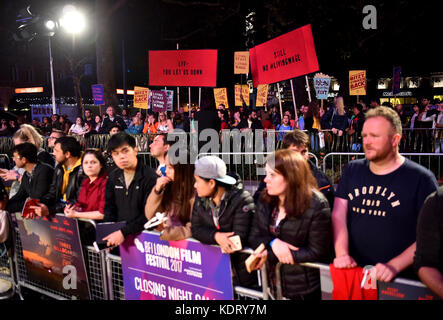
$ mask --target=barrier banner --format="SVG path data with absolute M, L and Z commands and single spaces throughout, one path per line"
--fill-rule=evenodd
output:
M 266 105 L 268 98 L 268 93 L 269 85 L 265 84 L 261 85 L 258 85 L 257 90 L 256 107 L 262 106 L 260 107 L 262 107 Z
M 249 86 L 247 85 L 235 85 L 235 106 L 242 106 L 243 104 L 243 99 L 247 107 L 248 105 L 249 107 Z
M 385 282 L 377 281 L 378 296 L 378 300 L 440 300 L 440 298 L 436 295 L 429 289 L 426 287 L 416 286 L 393 282 Z
M 172 90 L 160 90 L 166 93 L 167 97 L 167 111 L 173 111 L 173 103 L 174 91 Z
M 227 93 L 227 88 L 214 88 L 214 93 L 215 105 L 217 106 L 221 104 L 225 104 L 225 108 L 229 108 Z
M 103 85 L 101 84 L 94 84 L 96 85 L 92 85 L 92 92 L 94 103 L 94 105 L 103 105 L 105 104 L 104 93 Z
M 350 95 L 366 95 L 366 70 L 353 70 L 349 71 L 349 87 Z
M 400 91 L 401 75 L 401 67 L 394 67 L 393 74 L 393 80 L 392 91 L 393 95 L 397 95 Z
M 149 86 L 169 86 L 216 87 L 217 69 L 217 50 L 175 50 L 155 51 L 149 50 Z
M 309 24 L 273 39 L 255 47 L 249 50 L 250 56 L 252 79 L 253 77 L 253 86 L 256 87 L 260 84 L 269 84 L 296 77 L 317 71 L 319 68 L 312 34 L 311 25 Z
M 167 94 L 165 91 L 161 90 L 151 90 L 151 98 L 150 105 L 153 111 L 156 112 L 163 112 L 167 111 L 167 107 L 168 99 Z
M 240 51 L 238 52 L 234 52 L 234 74 L 248 74 L 249 72 L 249 52 L 247 51 Z
M 168 241 L 160 240 L 159 234 L 145 231 L 136 236 L 129 235 L 120 247 L 120 252 L 122 264 L 123 280 L 126 300 L 233 300 L 233 292 L 229 254 L 222 254 L 220 247 L 205 245 L 193 239 L 177 241 Z
M 76 299 L 90 299 L 89 286 L 79 233 L 77 220 L 58 215 L 50 218 L 22 219 L 20 213 L 16 213 L 16 220 L 18 225 L 24 260 L 27 273 L 27 279 L 31 282 L 39 284 L 49 289 L 66 294 Z
M 133 104 L 134 108 L 148 109 L 149 95 L 149 89 L 144 87 L 139 87 L 135 86 L 134 89 L 134 102 Z

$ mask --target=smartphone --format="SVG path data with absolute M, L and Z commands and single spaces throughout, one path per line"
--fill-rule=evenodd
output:
M 230 249 L 234 250 L 232 251 L 237 251 L 242 250 L 242 248 L 241 239 L 239 235 L 235 235 L 230 237 L 229 236 L 229 240 L 234 244 L 234 247 Z M 227 253 L 223 250 L 222 248 L 222 253 Z
M 94 247 L 97 252 L 101 252 L 99 251 L 110 248 L 112 248 L 115 246 L 107 246 L 106 242 L 102 243 L 98 243 L 95 241 L 94 240 L 93 245 Z
M 241 239 L 239 235 L 236 235 L 229 237 L 229 240 L 234 243 L 234 248 L 231 248 L 235 251 L 237 251 L 242 250 L 242 246 Z

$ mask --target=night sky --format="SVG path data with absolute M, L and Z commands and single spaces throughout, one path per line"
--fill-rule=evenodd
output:
M 174 50 L 178 42 L 181 49 L 218 49 L 218 87 L 231 86 L 240 80 L 238 75 L 233 75 L 233 52 L 245 50 L 244 17 L 252 8 L 256 13 L 254 41 L 256 45 L 309 23 L 312 27 L 314 40 L 321 72 L 343 79 L 350 69 L 366 69 L 368 78 L 390 77 L 394 66 L 402 66 L 403 75 L 427 75 L 431 72 L 443 72 L 441 58 L 442 21 L 441 12 L 434 1 L 363 1 L 359 0 L 331 1 L 312 0 L 308 1 L 281 0 L 271 1 L 260 0 L 254 1 L 212 0 L 200 1 L 156 0 L 109 0 L 110 7 L 115 7 L 108 19 L 108 30 L 112 36 L 116 82 L 118 87 L 122 87 L 122 69 L 121 58 L 122 40 L 125 40 L 127 75 L 127 87 L 148 84 L 148 50 Z M 72 2 L 89 15 L 90 26 L 87 33 L 76 39 L 76 52 L 95 58 L 94 39 L 95 1 L 83 1 Z M 61 6 L 64 1 L 31 1 L 15 0 L 2 8 L 10 13 L 27 3 L 31 3 L 38 12 L 50 12 L 50 8 Z M 363 30 L 363 7 L 368 4 L 374 5 L 377 10 L 377 30 Z

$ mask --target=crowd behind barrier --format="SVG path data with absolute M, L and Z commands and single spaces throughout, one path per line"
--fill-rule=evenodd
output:
M 357 134 L 348 135 L 346 132 L 341 136 L 334 135 L 330 129 L 316 132 L 304 131 L 310 136 L 310 149 L 312 153 L 318 156 L 328 153 L 335 152 L 362 152 L 362 147 Z M 409 153 L 441 153 L 443 150 L 443 131 L 441 128 L 427 129 L 410 129 L 404 128 L 402 138 L 399 147 L 400 152 Z M 91 148 L 96 148 L 104 151 L 107 147 L 107 143 L 110 137 L 110 134 L 95 134 L 87 137 L 81 136 L 74 136 L 81 144 L 84 149 Z M 0 154 L 9 156 L 9 158 L 0 159 L 0 167 L 10 165 L 10 161 L 11 151 L 14 145 L 12 137 L 0 137 Z M 146 134 L 133 134 L 140 152 L 148 152 L 150 144 L 159 133 L 150 133 Z M 266 132 L 262 131 L 264 147 L 262 151 L 266 151 L 267 142 L 270 136 L 274 135 L 275 149 L 281 148 L 282 138 L 287 131 L 267 130 Z M 254 144 L 255 138 L 253 133 L 244 132 L 240 134 L 243 137 L 250 135 L 251 137 L 249 145 L 242 144 L 242 150 L 234 150 L 232 143 L 229 150 L 223 150 L 221 142 L 219 149 L 224 152 L 233 152 L 240 151 L 249 152 L 256 151 Z M 49 137 L 44 137 L 42 148 L 50 152 L 47 141 Z M 189 133 L 182 132 L 189 144 Z M 242 138 L 244 142 L 247 138 Z
M 120 257 L 112 254 L 108 251 L 102 251 L 98 253 L 91 245 L 83 245 L 87 263 L 86 267 L 90 286 L 91 300 L 124 300 L 123 276 Z M 324 130 L 320 136 L 316 133 L 310 133 L 312 153 L 310 155 L 317 167 L 321 166 L 333 183 L 337 184 L 345 164 L 352 160 L 364 157 L 364 153 L 346 151 L 361 151 L 361 145 L 357 147 L 355 136 L 349 136 L 345 134 L 339 139 L 334 139 L 333 134 L 328 130 Z M 28 278 L 19 231 L 16 224 L 12 223 L 11 243 L 6 254 L 0 257 L 0 278 L 9 281 L 13 284 L 10 293 L 10 297 L 16 293 L 21 294 L 21 288 L 26 288 L 39 292 L 55 299 L 71 299 L 72 297 L 63 292 L 58 292 L 33 281 Z M 443 179 L 441 169 L 443 160 L 441 151 L 442 131 L 437 129 L 414 129 L 405 130 L 400 147 L 400 152 L 405 151 L 402 155 L 430 169 L 435 175 L 439 183 L 443 185 Z M 211 155 L 219 155 L 228 165 L 228 171 L 237 172 L 245 183 L 245 189 L 253 193 L 264 172 L 256 169 L 262 169 L 265 157 L 269 152 L 222 152 Z M 262 291 L 239 287 L 234 288 L 236 299 L 284 299 L 281 280 L 277 279 L 276 292 L 271 292 L 268 283 L 266 263 L 259 272 Z M 143 162 L 153 168 L 157 167 L 158 163 L 149 153 L 149 145 L 153 139 L 155 134 L 141 134 L 135 136 Z M 105 150 L 110 135 L 93 135 L 88 138 L 76 136 L 85 149 L 91 147 Z M 0 161 L 7 169 L 11 167 L 9 152 L 13 144 L 11 138 L 1 138 L 0 143 L 1 148 Z M 414 287 L 424 287 L 422 283 L 405 279 L 396 279 L 395 282 Z M 328 266 L 314 263 L 306 263 L 302 266 L 328 271 Z M 281 141 L 277 138 L 284 132 L 276 131 L 272 132 L 268 131 L 267 138 L 271 133 L 276 135 L 276 149 L 280 148 Z M 95 223 L 91 220 L 83 222 L 91 224 L 95 229 Z M 244 253 L 251 253 L 252 249 L 244 249 Z M 278 275 L 278 269 L 281 265 L 277 265 L 276 274 Z M 338 149 L 344 152 L 332 152 Z M 43 147 L 47 147 L 46 139 Z M 198 158 L 205 155 L 199 153 Z M 322 157 L 317 155 L 323 152 Z

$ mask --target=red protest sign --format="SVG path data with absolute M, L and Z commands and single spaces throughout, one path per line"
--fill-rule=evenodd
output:
M 168 50 L 164 51 L 149 51 L 149 86 L 183 86 L 206 87 L 216 87 L 217 67 L 217 50 Z
M 278 82 L 317 71 L 319 68 L 311 29 L 311 25 L 306 25 L 255 47 L 249 50 L 250 54 L 251 69 L 253 80 L 253 86 L 256 87 L 260 84 L 268 84 Z

